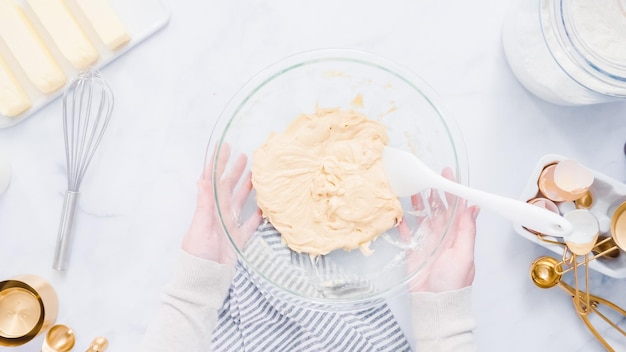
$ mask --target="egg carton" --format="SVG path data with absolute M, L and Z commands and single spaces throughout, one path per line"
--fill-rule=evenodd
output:
M 600 231 L 600 236 L 611 236 L 610 223 L 614 212 L 618 205 L 626 201 L 626 184 L 623 183 L 594 170 L 590 170 L 594 177 L 593 182 L 589 188 L 593 201 L 589 210 L 598 220 Z M 570 158 L 555 154 L 549 154 L 542 157 L 538 162 L 532 172 L 528 182 L 520 197 L 521 201 L 528 201 L 534 198 L 543 196 L 539 189 L 538 182 L 541 173 L 545 167 Z M 620 254 L 615 258 L 611 258 L 605 255 L 590 261 L 589 268 L 614 278 L 626 278 L 626 253 L 620 249 Z M 541 239 L 537 235 L 518 224 L 514 224 L 514 230 L 523 237 L 548 249 L 557 254 L 556 258 L 561 258 L 563 254 L 563 246 L 547 242 Z M 555 202 L 559 208 L 561 215 L 574 208 L 573 202 Z M 552 241 L 563 242 L 563 239 L 544 235 L 543 237 Z

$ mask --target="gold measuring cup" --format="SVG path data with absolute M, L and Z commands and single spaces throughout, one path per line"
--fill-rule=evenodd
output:
M 535 285 L 543 289 L 551 288 L 555 286 L 559 286 L 571 296 L 578 315 L 596 338 L 608 351 L 615 351 L 605 339 L 600 334 L 596 328 L 590 323 L 588 315 L 591 313 L 595 313 L 604 321 L 623 335 L 626 336 L 626 332 L 599 310 L 599 306 L 603 305 L 626 317 L 626 311 L 613 303 L 605 299 L 577 289 L 561 281 L 562 275 L 562 269 L 559 261 L 552 257 L 544 256 L 535 260 L 531 265 L 530 274 L 531 278 Z
M 619 248 L 626 251 L 626 202 L 622 202 L 615 210 L 612 215 L 611 220 L 610 228 L 611 236 L 614 241 Z
M 35 275 L 25 274 L 0 282 L 0 346 L 6 346 L 13 347 L 25 344 L 49 328 L 57 318 L 58 310 L 58 298 L 52 286 L 45 280 Z

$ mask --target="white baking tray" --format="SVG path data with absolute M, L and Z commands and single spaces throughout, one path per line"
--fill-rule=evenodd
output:
M 609 220 L 616 205 L 622 202 L 626 201 L 626 185 L 594 170 L 590 170 L 594 176 L 594 180 L 590 188 L 593 199 L 592 206 L 590 210 L 599 217 L 607 216 Z M 626 253 L 622 250 L 620 254 L 616 259 L 599 258 L 589 262 L 590 268 L 608 276 L 616 278 L 626 278 Z M 548 154 L 541 158 L 536 165 L 531 174 L 528 182 L 521 195 L 521 200 L 527 201 L 540 195 L 537 181 L 544 167 L 550 164 L 555 163 L 569 158 L 555 154 Z M 555 257 L 560 260 L 563 253 L 563 247 L 559 245 L 545 242 L 541 240 L 534 234 L 527 230 L 519 224 L 514 224 L 514 230 L 523 237 L 544 247 L 549 249 L 557 254 Z M 610 230 L 602 232 L 600 235 L 611 236 Z M 559 240 L 556 238 L 546 237 L 552 240 Z
M 99 61 L 93 66 L 97 69 L 101 68 L 132 49 L 140 43 L 166 25 L 169 21 L 170 11 L 163 1 L 159 0 L 109 0 L 116 13 L 125 24 L 132 40 L 124 47 L 114 52 L 109 49 L 101 42 L 76 4 L 73 0 L 66 0 L 67 5 L 76 19 L 99 52 Z M 63 94 L 64 87 L 51 94 L 47 95 L 40 92 L 30 83 L 24 74 L 4 43 L 0 39 L 0 53 L 5 59 L 32 102 L 32 107 L 20 115 L 13 117 L 4 116 L 0 113 L 0 128 L 10 127 L 29 117 L 50 102 Z M 79 72 L 66 61 L 54 45 L 51 38 L 37 19 L 32 11 L 23 0 L 17 0 L 41 36 L 67 76 L 68 84 Z

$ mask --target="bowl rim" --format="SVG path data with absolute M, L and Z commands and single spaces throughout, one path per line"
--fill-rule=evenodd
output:
M 204 177 L 209 176 L 211 180 L 215 180 L 217 170 L 207 170 L 211 158 L 216 159 L 220 152 L 222 138 L 228 130 L 232 119 L 255 93 L 277 77 L 298 67 L 324 61 L 351 61 L 370 66 L 385 71 L 402 80 L 420 94 L 441 119 L 451 143 L 456 165 L 452 167 L 457 182 L 467 185 L 469 181 L 469 165 L 464 140 L 456 121 L 449 112 L 438 93 L 420 76 L 409 68 L 382 56 L 358 49 L 346 48 L 322 48 L 298 52 L 279 59 L 257 72 L 242 85 L 228 101 L 213 126 L 205 152 Z M 357 298 L 329 299 L 305 297 L 274 282 L 252 265 L 247 260 L 231 237 L 223 221 L 220 206 L 216 206 L 221 228 L 234 250 L 239 261 L 255 276 L 270 284 L 270 293 L 276 295 L 275 289 L 281 290 L 279 297 L 286 293 L 297 301 L 316 309 L 329 310 L 336 310 L 348 304 L 367 305 L 368 302 L 377 302 L 382 298 L 389 298 L 403 291 L 407 286 L 436 255 L 448 234 L 451 223 L 449 222 L 435 250 L 419 268 L 390 287 L 376 291 L 372 294 Z M 218 192 L 215 182 L 211 182 L 216 199 Z M 454 202 L 453 217 L 456 213 L 458 202 Z

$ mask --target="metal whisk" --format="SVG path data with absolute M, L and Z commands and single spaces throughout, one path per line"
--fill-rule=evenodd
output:
M 65 196 L 53 263 L 53 269 L 58 270 L 66 270 L 68 266 L 70 253 L 72 230 L 79 194 L 79 189 L 85 173 L 102 138 L 109 122 L 113 108 L 114 99 L 110 88 L 97 70 L 88 69 L 77 76 L 65 90 L 63 98 L 63 121 L 68 181 L 68 187 Z

